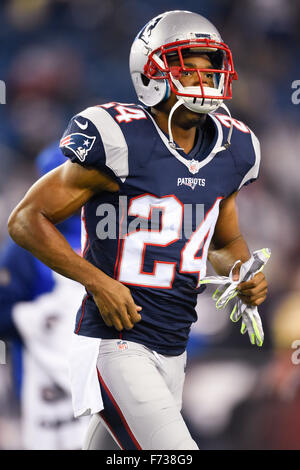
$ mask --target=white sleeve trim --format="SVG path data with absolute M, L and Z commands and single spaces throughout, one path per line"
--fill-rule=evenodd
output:
M 128 158 L 128 147 L 123 133 L 120 127 L 109 113 L 104 108 L 93 106 L 79 113 L 78 115 L 88 119 L 95 125 L 101 137 L 105 151 L 106 159 L 106 166 L 109 168 L 124 182 L 129 173 Z
M 255 155 L 255 162 L 254 164 L 246 174 L 240 184 L 239 189 L 248 181 L 252 179 L 256 179 L 258 176 L 260 164 L 261 157 L 260 144 L 258 139 L 254 133 L 250 130 L 252 143 Z

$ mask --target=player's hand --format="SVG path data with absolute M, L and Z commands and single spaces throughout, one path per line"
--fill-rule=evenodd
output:
M 139 322 L 141 320 L 141 316 L 138 312 L 142 311 L 142 307 L 135 304 L 129 289 L 121 283 L 107 276 L 105 276 L 93 291 L 93 298 L 106 325 L 110 327 L 115 327 L 118 331 L 122 331 L 124 329 L 129 330 L 133 328 L 135 323 Z
M 239 293 L 239 297 L 245 304 L 253 306 L 257 306 L 261 304 L 266 299 L 268 287 L 267 280 L 262 272 L 256 273 L 251 280 L 245 282 L 241 282 L 237 287 Z M 241 264 L 240 262 L 235 268 L 233 272 L 233 280 L 239 280 L 239 271 Z

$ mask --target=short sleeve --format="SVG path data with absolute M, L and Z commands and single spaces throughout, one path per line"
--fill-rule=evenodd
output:
M 77 163 L 88 168 L 95 168 L 119 179 L 123 182 L 128 175 L 128 147 L 121 128 L 111 115 L 103 108 L 99 106 L 93 106 L 74 116 L 70 121 L 66 129 L 60 142 L 60 147 L 64 155 L 70 159 L 73 163 Z

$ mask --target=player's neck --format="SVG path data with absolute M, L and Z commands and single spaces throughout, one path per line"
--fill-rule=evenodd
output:
M 193 125 L 189 125 L 185 120 L 176 119 L 176 114 L 175 112 L 172 121 L 172 130 L 173 138 L 177 145 L 183 149 L 186 154 L 187 154 L 192 150 L 196 143 L 196 139 L 197 131 L 201 132 L 201 128 L 204 124 L 206 115 L 198 116 L 198 121 Z M 155 120 L 157 124 L 162 130 L 164 132 L 168 135 L 168 114 L 159 111 L 152 108 L 151 113 Z
M 197 128 L 193 127 L 189 129 L 184 129 L 179 126 L 175 125 L 172 125 L 173 140 L 174 140 L 179 147 L 183 149 L 186 154 L 187 154 L 194 148 L 196 141 L 196 136 Z M 198 132 L 201 132 L 200 128 Z

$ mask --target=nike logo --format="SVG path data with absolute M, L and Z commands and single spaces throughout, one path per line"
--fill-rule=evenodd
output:
M 77 125 L 83 130 L 86 130 L 88 126 L 88 124 L 87 120 L 85 124 L 81 124 L 80 122 L 75 119 L 76 120 L 74 120 Z

